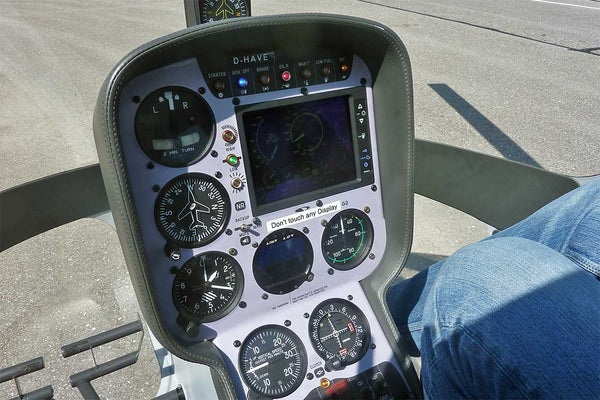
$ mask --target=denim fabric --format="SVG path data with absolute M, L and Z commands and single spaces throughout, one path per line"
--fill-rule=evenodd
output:
M 426 398 L 600 398 L 600 283 L 595 275 L 600 271 L 600 178 L 556 200 L 523 221 L 481 242 L 466 247 L 414 277 L 389 289 L 387 302 L 410 353 L 422 355 L 422 380 Z

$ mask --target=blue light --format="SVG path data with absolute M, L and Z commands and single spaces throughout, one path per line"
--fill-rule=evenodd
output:
M 243 88 L 244 86 L 245 88 L 248 84 L 248 82 L 246 78 L 242 77 L 241 76 L 238 80 L 238 85 Z

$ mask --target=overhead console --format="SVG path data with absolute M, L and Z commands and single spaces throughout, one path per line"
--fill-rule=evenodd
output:
M 178 357 L 213 367 L 216 390 L 224 398 L 359 398 L 382 399 L 420 397 L 419 385 L 404 349 L 397 347 L 398 335 L 384 301 L 386 289 L 399 272 L 410 249 L 412 226 L 412 180 L 413 124 L 410 66 L 403 44 L 389 29 L 368 21 L 328 15 L 291 15 L 240 20 L 189 29 L 152 42 L 127 55 L 107 80 L 98 101 L 94 126 L 102 171 L 129 271 L 149 328 L 164 347 Z M 193 398 L 193 382 L 183 388 Z

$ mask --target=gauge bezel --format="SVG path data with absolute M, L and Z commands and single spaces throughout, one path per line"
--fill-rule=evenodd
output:
M 205 8 L 209 0 L 199 0 L 199 4 L 198 11 L 200 24 L 203 24 L 210 23 L 205 17 L 204 12 L 205 14 Z M 245 4 L 246 11 L 246 15 L 242 15 L 239 17 L 230 17 L 234 19 L 237 18 L 242 18 L 251 16 L 251 1 L 249 0 L 239 0 L 240 2 Z M 215 22 L 222 21 L 222 19 L 220 20 L 214 20 L 211 22 Z
M 214 144 L 216 135 L 216 126 L 214 112 L 206 100 L 196 92 L 186 87 L 173 85 L 175 86 L 167 86 L 154 90 L 144 97 L 136 111 L 134 122 L 134 129 L 136 140 L 140 148 L 143 152 L 150 160 L 168 168 L 183 168 L 194 164 L 205 158 Z M 140 134 L 138 128 L 138 120 L 140 116 L 140 109 L 149 98 L 159 92 L 167 91 L 168 90 L 185 92 L 198 101 L 208 112 L 211 128 L 209 134 L 209 139 L 206 144 L 195 158 L 185 163 L 178 163 L 168 164 L 157 159 L 142 143 L 140 139 Z
M 201 323 L 213 322 L 226 316 L 236 308 L 242 296 L 244 288 L 244 276 L 242 268 L 238 261 L 229 254 L 218 251 L 209 251 L 195 255 L 188 259 L 177 272 L 173 281 L 172 288 L 172 296 L 173 302 L 180 315 L 190 321 Z M 192 268 L 200 267 L 198 261 L 203 256 L 208 255 L 225 258 L 233 268 L 236 275 L 236 284 L 234 287 L 233 294 L 227 305 L 222 309 L 212 313 L 207 314 L 201 317 L 187 310 L 181 306 L 175 297 L 175 285 L 179 282 L 178 277 L 182 272 L 184 268 L 187 268 L 190 263 L 193 263 Z
M 331 217 L 324 228 L 321 240 L 321 252 L 325 261 L 332 267 L 337 270 L 346 271 L 356 268 L 365 261 L 369 254 L 373 245 L 374 239 L 374 229 L 370 219 L 366 213 L 357 209 L 351 208 L 340 211 Z M 344 214 L 351 214 L 360 219 L 362 224 L 367 223 L 363 226 L 363 230 L 366 241 L 360 249 L 354 253 L 355 255 L 349 259 L 349 262 L 341 264 L 333 262 L 326 254 L 324 245 L 329 228 L 333 221 L 339 216 Z
M 357 353 L 357 356 L 350 362 L 344 362 L 344 366 L 351 365 L 361 360 L 365 355 L 369 348 L 371 340 L 371 334 L 370 325 L 365 315 L 357 305 L 345 299 L 339 298 L 332 298 L 321 302 L 315 307 L 310 316 L 308 322 L 308 333 L 312 347 L 315 351 L 323 360 L 328 361 L 338 356 L 332 353 L 323 346 L 321 342 L 317 340 L 318 336 L 317 332 L 319 321 L 321 321 L 324 316 L 319 316 L 319 311 L 330 305 L 330 304 L 341 303 L 346 307 L 352 309 L 351 314 L 356 314 L 364 331 L 363 345 Z
M 242 343 L 238 355 L 238 368 L 243 381 L 250 390 L 258 395 L 273 399 L 280 398 L 288 396 L 299 388 L 304 380 L 308 369 L 308 359 L 306 349 L 300 337 L 289 328 L 275 324 L 269 324 L 258 327 L 248 334 Z M 290 337 L 295 344 L 300 358 L 301 368 L 296 381 L 291 388 L 275 396 L 267 394 L 258 390 L 252 385 L 248 381 L 242 367 L 242 355 L 248 344 L 248 342 L 262 332 L 268 330 L 277 330 Z
M 162 236 L 168 241 L 176 244 L 184 248 L 196 248 L 204 246 L 219 238 L 226 228 L 231 217 L 231 201 L 228 193 L 225 187 L 215 178 L 206 174 L 194 172 L 190 172 L 179 175 L 172 179 L 163 186 L 155 199 L 154 212 L 155 225 Z M 191 243 L 179 240 L 173 237 L 166 232 L 159 222 L 160 221 L 159 202 L 160 200 L 169 189 L 173 187 L 176 182 L 190 177 L 210 181 L 217 189 L 220 193 L 225 204 L 224 209 L 225 216 L 222 223 L 217 230 L 213 234 L 203 241 Z

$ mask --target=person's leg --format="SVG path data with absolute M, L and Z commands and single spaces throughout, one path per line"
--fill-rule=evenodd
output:
M 422 355 L 422 383 L 427 398 L 596 398 L 600 397 L 600 282 L 556 251 L 536 242 L 520 238 L 495 238 L 463 248 L 441 263 L 437 276 L 431 287 L 423 308 L 423 329 L 420 339 L 420 348 Z

